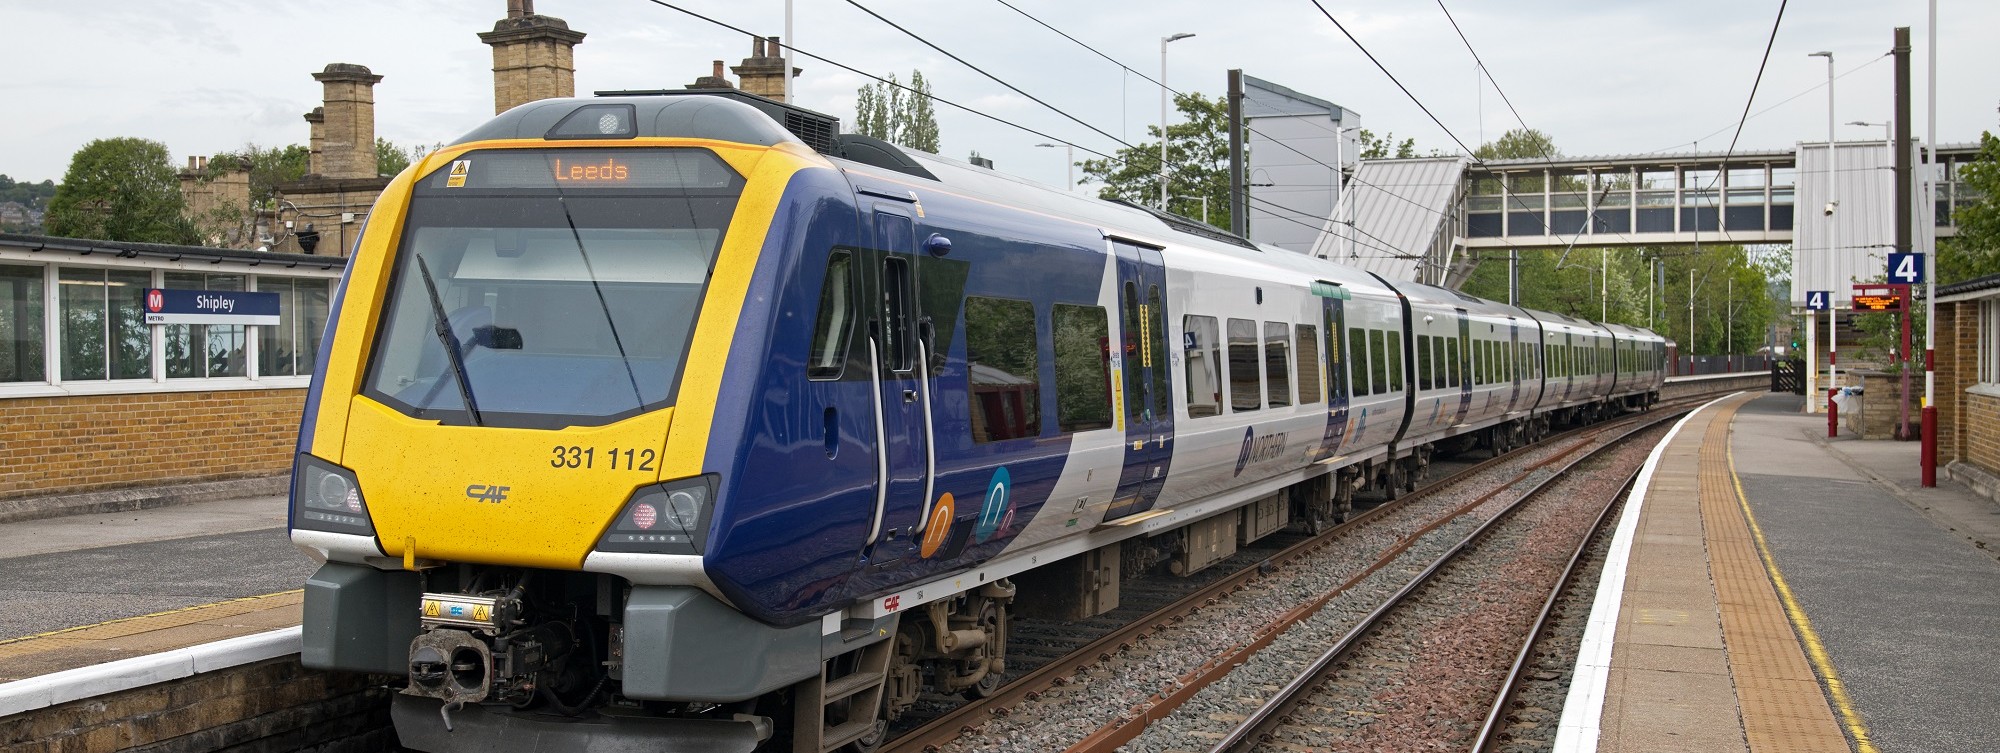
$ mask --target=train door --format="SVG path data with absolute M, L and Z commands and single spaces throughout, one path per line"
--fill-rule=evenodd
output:
M 1450 362 L 1457 383 L 1460 387 L 1458 404 L 1454 419 L 1450 423 L 1454 425 L 1463 423 L 1470 410 L 1473 396 L 1475 367 L 1473 363 L 1469 314 L 1466 309 L 1454 309 L 1457 324 L 1456 355 Z
M 898 208 L 878 208 L 874 216 L 874 242 L 880 253 L 874 273 L 880 296 L 872 305 L 869 339 L 874 365 L 874 419 L 877 423 L 878 482 L 874 520 L 865 544 L 864 557 L 879 565 L 901 559 L 918 537 L 903 534 L 899 543 L 889 546 L 899 530 L 911 535 L 918 529 L 934 484 L 935 458 L 933 416 L 934 370 L 933 338 L 927 313 L 921 309 L 913 219 Z
M 1123 402 L 1125 434 L 1124 462 L 1114 500 L 1105 517 L 1105 521 L 1150 510 L 1167 476 L 1173 441 L 1172 371 L 1163 324 L 1170 320 L 1165 309 L 1164 261 L 1158 249 L 1115 240 L 1110 243 L 1116 258 L 1121 347 L 1113 366 L 1119 375 Z
M 1337 455 L 1347 435 L 1350 402 L 1349 377 L 1344 300 L 1337 297 L 1321 297 L 1323 312 L 1323 343 L 1321 349 L 1326 358 L 1327 422 L 1322 444 L 1313 460 L 1319 460 Z

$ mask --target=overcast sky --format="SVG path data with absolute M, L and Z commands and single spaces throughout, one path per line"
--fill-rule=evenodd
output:
M 3 0 L 0 25 L 11 65 L 0 81 L 0 172 L 26 180 L 60 179 L 74 150 L 95 138 L 134 136 L 165 142 L 178 159 L 242 147 L 306 142 L 305 112 L 319 104 L 320 86 L 309 75 L 331 62 L 361 63 L 386 78 L 376 87 L 378 135 L 405 145 L 449 141 L 491 116 L 491 54 L 475 35 L 504 15 L 505 1 L 349 0 L 328 3 Z M 1527 124 L 1549 133 L 1566 155 L 1620 153 L 1724 149 L 1748 95 L 1778 1 L 1446 0 L 1459 23 Z M 1195 32 L 1170 47 L 1169 85 L 1220 96 L 1229 67 L 1341 104 L 1374 131 L 1416 138 L 1421 148 L 1458 151 L 1453 143 L 1307 0 L 1010 1 L 1020 8 L 1156 78 L 1162 35 Z M 1825 62 L 1806 53 L 1826 49 L 1836 53 L 1838 121 L 1884 121 L 1891 115 L 1892 27 L 1913 27 L 1917 136 L 1925 123 L 1926 4 L 1918 0 L 1825 0 L 1791 5 L 1778 35 L 1754 110 L 1778 107 L 1749 121 L 1739 149 L 1778 148 L 1826 137 Z M 860 0 L 864 4 L 983 69 L 1109 133 L 1137 142 L 1159 117 L 1158 89 L 992 0 Z M 577 90 L 679 87 L 706 73 L 713 58 L 736 64 L 751 51 L 748 38 L 643 0 L 538 0 L 536 10 L 589 35 L 576 50 Z M 1490 85 L 1480 86 L 1472 60 L 1435 2 L 1419 0 L 1320 1 L 1463 142 L 1473 147 L 1517 124 Z M 876 74 L 922 69 L 938 95 L 1106 153 L 1118 144 L 1001 87 L 839 0 L 799 0 L 795 19 L 798 47 Z M 1937 135 L 1943 143 L 1974 141 L 1982 130 L 1999 130 L 2000 1 L 1941 1 Z M 939 104 L 943 154 L 962 159 L 975 149 L 1006 171 L 1059 186 L 1064 180 L 1062 152 L 1032 147 L 1043 139 Z M 800 103 L 850 121 L 858 76 L 801 57 Z M 784 0 L 672 0 L 701 13 L 768 35 L 782 34 Z M 1842 139 L 1880 138 L 1882 129 L 1842 126 Z

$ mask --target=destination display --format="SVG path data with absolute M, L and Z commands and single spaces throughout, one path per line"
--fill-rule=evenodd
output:
M 551 188 L 650 189 L 720 188 L 730 186 L 737 179 L 735 173 L 710 151 L 690 148 L 658 148 L 642 150 L 607 149 L 513 150 L 485 150 L 468 153 L 425 179 L 424 185 L 448 195 L 455 189 L 545 189 Z
M 276 293 L 148 288 L 144 293 L 145 323 L 153 324 L 276 325 L 280 323 L 280 296 Z
M 1907 299 L 1908 285 L 1855 285 L 1851 297 L 1851 310 L 1855 312 L 1902 312 L 1907 310 Z

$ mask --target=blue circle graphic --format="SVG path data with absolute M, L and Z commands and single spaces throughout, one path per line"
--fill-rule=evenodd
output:
M 1011 511 L 1010 496 L 1010 475 L 1005 466 L 996 469 L 987 488 L 979 516 L 973 534 L 976 543 L 983 543 L 993 536 L 1002 526 Z

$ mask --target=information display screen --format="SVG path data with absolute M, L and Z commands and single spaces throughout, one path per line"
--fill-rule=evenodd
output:
M 675 147 L 645 149 L 605 149 L 485 150 L 470 152 L 454 160 L 421 181 L 425 194 L 449 195 L 459 191 L 487 189 L 725 189 L 737 186 L 741 178 L 725 163 L 706 149 Z

